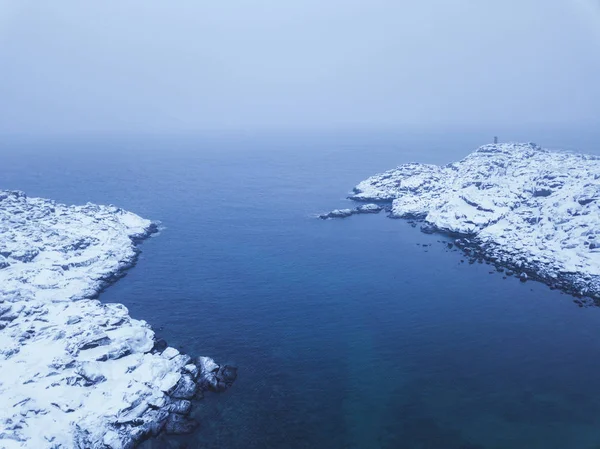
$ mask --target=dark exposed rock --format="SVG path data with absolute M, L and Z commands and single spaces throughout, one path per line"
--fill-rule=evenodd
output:
M 220 384 L 226 385 L 226 387 L 230 387 L 237 378 L 237 367 L 230 366 L 228 365 L 224 365 L 218 370 L 217 375 Z
M 169 417 L 169 412 L 165 410 L 157 410 L 155 415 L 151 419 L 146 421 L 145 426 L 146 427 L 145 432 L 146 435 L 154 437 L 158 436 L 165 426 Z
M 160 338 L 156 340 L 155 339 L 154 345 L 152 350 L 155 352 L 163 352 L 168 346 L 167 342 L 164 339 Z
M 39 254 L 39 250 L 35 249 L 31 249 L 29 250 L 17 252 L 12 252 L 10 256 L 12 258 L 19 261 L 28 263 L 29 262 L 33 261 L 38 254 Z
M 230 387 L 237 377 L 237 368 L 232 366 L 226 365 L 220 366 L 215 363 L 212 360 L 205 357 L 199 357 L 197 360 L 197 364 L 200 370 L 200 374 L 198 380 L 202 388 L 212 391 L 221 392 Z
M 551 195 L 552 194 L 552 190 L 548 188 L 537 188 L 537 189 L 533 191 L 533 196 L 536 197 L 546 197 Z

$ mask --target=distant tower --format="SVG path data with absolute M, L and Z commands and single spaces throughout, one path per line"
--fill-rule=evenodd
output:
M 494 136 L 494 144 L 498 144 L 498 137 L 496 136 Z

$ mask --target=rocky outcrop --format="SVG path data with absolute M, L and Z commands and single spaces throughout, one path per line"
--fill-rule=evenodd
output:
M 369 204 L 361 205 L 352 209 L 336 209 L 330 212 L 323 214 L 319 215 L 319 218 L 326 220 L 326 219 L 337 218 L 345 218 L 353 215 L 360 214 L 371 214 L 378 213 L 384 208 L 378 204 L 374 204 Z
M 230 367 L 222 367 L 205 357 L 195 360 L 160 341 L 155 341 L 154 333 L 147 323 L 130 317 L 127 308 L 120 304 L 104 304 L 94 299 L 103 288 L 123 275 L 124 271 L 135 263 L 139 251 L 134 245 L 157 230 L 154 224 L 134 214 L 112 206 L 68 206 L 37 198 L 29 198 L 19 191 L 0 191 L 0 373 L 0 448 L 18 448 L 63 449 L 72 448 L 113 449 L 134 447 L 140 441 L 163 432 L 190 432 L 197 424 L 187 418 L 193 398 L 201 396 L 202 390 L 215 383 L 220 387 L 220 372 L 232 373 Z M 230 386 L 236 375 L 223 380 L 223 386 Z
M 369 178 L 356 186 L 350 198 L 359 201 L 392 201 L 390 216 L 396 218 L 421 219 L 424 230 L 442 232 L 466 238 L 469 243 L 461 246 L 477 249 L 482 257 L 518 272 L 520 280 L 537 279 L 577 295 L 600 298 L 600 159 L 594 156 L 545 150 L 534 144 L 509 143 L 484 145 L 461 161 L 444 166 L 411 163 Z

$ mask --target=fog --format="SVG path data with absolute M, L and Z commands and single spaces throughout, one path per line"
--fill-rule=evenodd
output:
M 564 125 L 600 123 L 600 0 L 295 0 L 174 1 L 158 0 L 107 0 L 91 2 L 59 0 L 0 0 L 0 134 L 172 133 L 235 129 L 323 129 L 342 128 Z

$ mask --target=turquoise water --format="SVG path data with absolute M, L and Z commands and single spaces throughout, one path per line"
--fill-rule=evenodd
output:
M 461 158 L 488 137 L 480 133 L 422 135 L 323 133 L 263 135 L 244 134 L 191 138 L 128 138 L 37 141 L 23 140 L 0 143 L 2 188 L 19 188 L 34 196 L 50 197 L 65 202 L 113 203 L 163 223 L 161 234 L 143 243 L 139 264 L 100 297 L 104 301 L 125 303 L 134 317 L 147 320 L 168 343 L 191 354 L 207 355 L 239 367 L 239 379 L 228 393 L 207 396 L 194 410 L 202 426 L 194 436 L 171 439 L 173 444 L 207 448 L 538 449 L 599 449 L 600 437 L 600 308 L 577 308 L 570 297 L 535 283 L 503 278 L 488 265 L 461 263 L 461 254 L 447 249 L 441 236 L 423 234 L 404 221 L 387 219 L 383 214 L 328 221 L 315 220 L 314 214 L 346 205 L 345 192 L 368 175 L 410 161 L 445 163 Z M 537 143 L 556 147 L 570 143 L 592 153 L 597 136 L 546 134 Z M 164 443 L 146 443 L 147 448 L 164 447 Z

